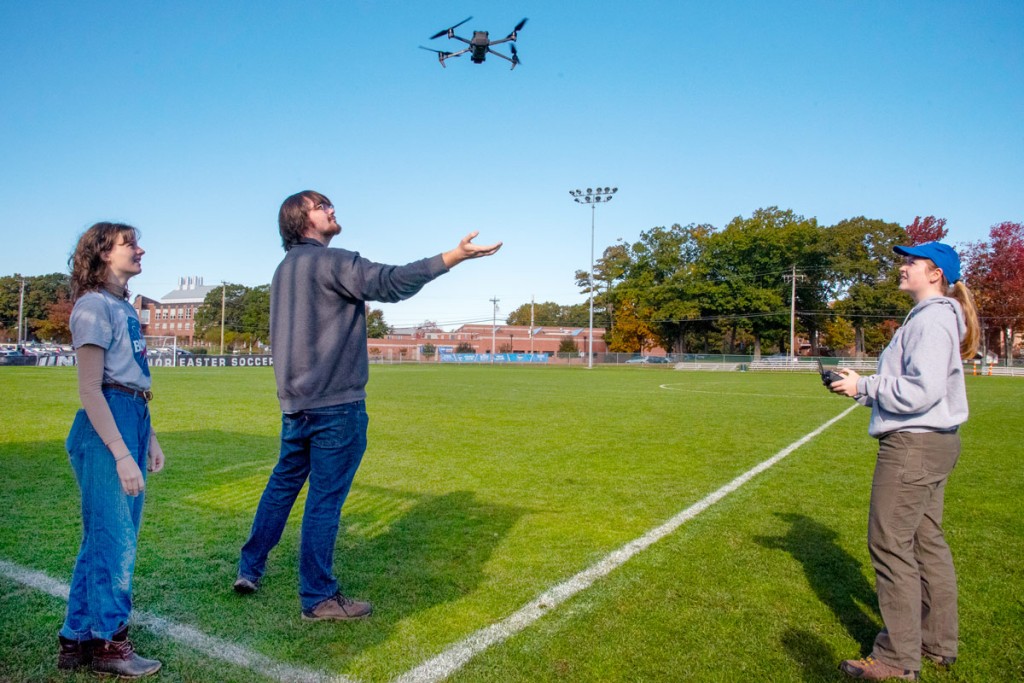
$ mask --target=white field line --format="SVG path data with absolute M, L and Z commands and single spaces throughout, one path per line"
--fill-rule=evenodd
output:
M 704 511 L 817 436 L 858 407 L 854 404 L 814 430 L 679 513 L 667 521 L 605 556 L 596 563 L 567 580 L 551 588 L 504 619 L 477 631 L 397 678 L 395 683 L 431 683 L 443 680 L 458 670 L 477 654 L 491 646 L 500 643 L 529 626 L 561 603 L 590 587 L 594 583 Z
M 173 639 L 211 658 L 249 669 L 265 677 L 286 683 L 353 683 L 352 679 L 340 675 L 306 669 L 281 663 L 239 645 L 205 634 L 193 627 L 177 623 L 146 612 L 135 610 L 132 618 L 134 623 L 145 627 L 156 634 Z M 0 574 L 18 583 L 66 601 L 69 595 L 69 586 L 41 572 L 25 568 L 13 563 L 0 559 Z

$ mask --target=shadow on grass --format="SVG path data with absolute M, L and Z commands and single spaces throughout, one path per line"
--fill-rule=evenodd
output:
M 441 495 L 428 495 L 355 484 L 351 497 L 353 512 L 342 511 L 342 528 L 337 542 L 334 567 L 341 589 L 346 595 L 374 602 L 374 617 L 362 622 L 327 628 L 322 624 L 295 628 L 299 610 L 291 606 L 297 587 L 297 577 L 292 568 L 297 562 L 295 543 L 275 550 L 268 563 L 268 576 L 276 570 L 278 581 L 267 584 L 257 597 L 261 603 L 273 595 L 278 610 L 283 596 L 288 606 L 273 619 L 250 622 L 259 649 L 268 655 L 331 672 L 344 671 L 355 657 L 387 642 L 404 622 L 402 639 L 413 649 L 430 635 L 408 624 L 415 615 L 455 602 L 476 592 L 487 577 L 485 567 L 498 545 L 523 514 L 523 509 L 481 502 L 472 491 L 456 491 Z M 389 658 L 373 663 L 372 679 L 395 673 L 386 670 L 395 663 Z M 441 625 L 449 624 L 451 616 L 439 612 Z M 382 524 L 366 523 L 373 516 L 386 521 Z M 436 620 L 430 615 L 421 622 L 428 625 Z M 319 653 L 310 661 L 309 652 Z
M 366 538 L 341 532 L 334 566 L 341 584 L 354 594 L 367 596 L 375 601 L 381 625 L 397 623 L 410 615 L 460 598 L 473 592 L 485 577 L 484 568 L 494 549 L 523 513 L 523 509 L 480 502 L 471 491 L 457 491 L 437 496 L 416 494 L 414 503 L 382 533 Z M 353 494 L 380 498 L 392 495 L 408 500 L 409 493 L 391 491 L 381 487 L 361 486 Z M 341 520 L 346 523 L 344 511 Z
M 263 484 L 276 460 L 277 438 L 205 429 L 198 432 L 165 432 L 160 436 L 168 458 L 167 469 L 150 480 L 134 593 L 139 608 L 251 647 L 268 656 L 317 669 L 340 671 L 356 656 L 391 639 L 397 626 L 415 614 L 457 601 L 473 593 L 487 580 L 486 563 L 526 509 L 480 501 L 471 490 L 434 495 L 359 484 L 359 475 L 343 511 L 334 568 L 345 594 L 374 601 L 373 619 L 343 626 L 307 625 L 299 620 L 297 564 L 302 500 L 297 503 L 282 540 L 269 557 L 266 586 L 257 595 L 241 599 L 230 588 Z M 60 440 L 0 445 L 0 504 L 12 511 L 0 532 L 0 557 L 68 581 L 81 533 L 77 489 Z M 50 638 L 58 626 L 65 606 L 47 597 L 53 608 L 38 638 Z M 174 659 L 175 643 L 169 643 L 153 652 Z M 50 657 L 49 641 L 39 656 Z M 245 494 L 238 501 L 229 498 L 232 493 Z M 37 543 L 23 543 L 31 535 Z
M 863 574 L 861 564 L 835 541 L 839 536 L 833 529 L 806 515 L 787 513 L 775 513 L 779 518 L 789 523 L 790 527 L 786 535 L 774 537 L 756 537 L 756 541 L 764 547 L 786 551 L 801 564 L 809 584 L 817 596 L 832 612 L 847 632 L 861 647 L 863 653 L 869 653 L 880 624 L 875 608 L 877 600 L 874 590 Z M 783 637 L 783 642 L 792 657 L 802 664 L 806 661 L 822 674 L 836 666 L 831 651 L 827 652 L 829 660 L 826 668 L 824 653 L 827 646 L 813 634 L 798 630 L 789 630 Z M 866 613 L 864 606 L 870 606 L 871 614 Z
M 801 679 L 807 683 L 817 683 L 830 680 L 839 680 L 844 678 L 838 670 L 838 661 L 832 649 L 822 638 L 807 630 L 790 628 L 785 631 L 781 638 L 781 642 L 786 652 L 799 666 Z

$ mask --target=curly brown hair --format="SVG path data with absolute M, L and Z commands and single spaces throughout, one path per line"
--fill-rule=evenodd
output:
M 99 222 L 90 227 L 80 236 L 75 249 L 67 261 L 71 275 L 71 297 L 73 302 L 88 292 L 103 289 L 107 281 L 109 267 L 102 257 L 113 249 L 122 235 L 133 241 L 138 241 L 140 234 L 138 229 L 127 224 L 106 222 Z
M 320 204 L 331 204 L 330 200 L 324 195 L 316 191 L 306 190 L 287 197 L 282 204 L 279 211 L 279 229 L 284 250 L 287 251 L 300 242 L 308 225 L 307 217 L 310 210 Z M 307 200 L 313 204 L 308 205 Z

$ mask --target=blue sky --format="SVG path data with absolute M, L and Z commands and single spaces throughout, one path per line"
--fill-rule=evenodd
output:
M 0 274 L 61 272 L 79 232 L 98 220 L 123 220 L 139 226 L 147 253 L 132 290 L 158 299 L 187 274 L 253 286 L 268 283 L 282 255 L 275 215 L 285 195 L 314 188 L 333 198 L 344 233 L 333 242 L 381 262 L 402 263 L 450 248 L 469 230 L 479 229 L 481 242 L 505 241 L 497 257 L 460 266 L 409 301 L 384 307 L 387 321 L 398 326 L 430 319 L 446 324 L 489 319 L 495 295 L 504 314 L 530 299 L 577 302 L 573 271 L 589 264 L 590 210 L 572 203 L 568 190 L 608 184 L 620 188 L 614 202 L 597 210 L 597 249 L 657 225 L 704 222 L 720 226 L 761 206 L 779 205 L 828 224 L 859 214 L 908 224 L 916 214 L 946 216 L 953 242 L 983 239 L 992 223 L 1024 219 L 1024 9 L 1023 2 L 473 2 L 422 3 L 365 1 L 309 3 L 247 2 L 0 2 L 0 225 L 4 234 Z M 476 66 L 465 55 L 444 69 L 418 44 L 449 50 L 455 43 L 428 36 L 472 14 L 460 35 L 478 29 L 505 36 L 521 17 L 530 17 L 517 42 L 523 64 L 514 71 L 496 57 Z

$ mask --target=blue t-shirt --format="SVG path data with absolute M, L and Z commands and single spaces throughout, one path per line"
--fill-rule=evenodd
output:
M 135 309 L 127 302 L 104 290 L 86 293 L 75 302 L 70 319 L 72 342 L 75 349 L 87 344 L 95 345 L 105 349 L 103 383 L 119 384 L 141 391 L 151 389 L 151 379 L 146 353 L 146 346 Z

